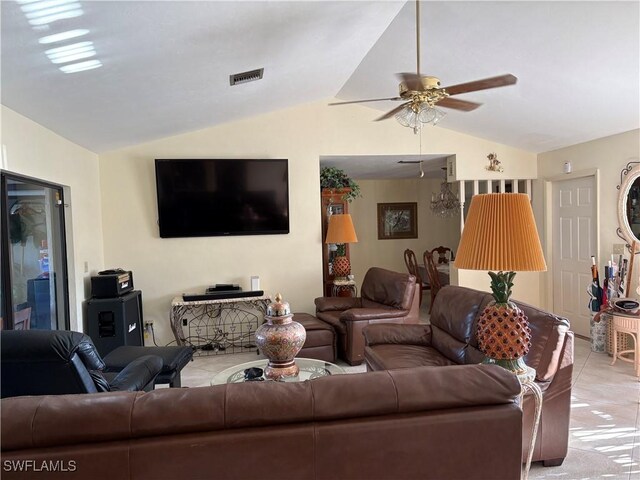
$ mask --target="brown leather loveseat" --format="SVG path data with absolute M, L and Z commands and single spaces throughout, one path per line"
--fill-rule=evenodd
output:
M 476 331 L 478 318 L 486 305 L 493 297 L 488 293 L 458 286 L 446 286 L 438 294 L 435 300 L 429 325 L 374 325 L 366 328 L 364 333 L 367 343 L 365 353 L 368 369 L 379 370 L 423 366 L 447 366 L 480 363 L 485 356 L 477 349 Z M 532 461 L 543 461 L 546 466 L 556 466 L 561 464 L 567 454 L 573 362 L 573 333 L 569 329 L 568 320 L 531 306 L 516 302 L 528 317 L 532 335 L 532 346 L 525 360 L 527 365 L 536 369 L 536 381 L 543 393 L 543 406 Z M 535 406 L 533 396 L 527 395 L 523 403 L 524 419 L 523 459 L 528 451 Z
M 366 273 L 362 284 L 360 297 L 321 297 L 315 299 L 316 311 L 317 318 L 333 326 L 338 337 L 338 356 L 352 365 L 361 364 L 364 360 L 364 349 L 365 343 L 362 331 L 366 325 L 374 323 L 417 323 L 419 318 L 419 298 L 420 290 L 416 286 L 416 277 L 408 274 L 395 272 L 377 267 L 371 267 Z
M 521 466 L 522 411 L 515 401 L 521 388 L 514 376 L 497 366 L 471 365 L 447 369 L 424 367 L 394 371 L 330 376 L 299 383 L 255 382 L 186 389 L 161 389 L 146 393 L 118 392 L 95 394 L 6 398 L 1 401 L 2 480 L 35 478 L 100 479 L 213 479 L 378 480 L 519 479 Z M 476 384 L 475 388 L 460 389 L 460 385 Z

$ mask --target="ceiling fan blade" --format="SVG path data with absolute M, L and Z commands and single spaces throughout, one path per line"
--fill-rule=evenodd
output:
M 483 104 L 452 98 L 448 97 L 439 101 L 436 105 L 442 107 L 465 111 L 470 111 L 474 110 Z
M 475 91 L 511 85 L 515 84 L 518 78 L 510 74 L 503 75 L 465 83 L 447 87 L 445 89 L 449 95 L 455 95 Z
M 391 110 L 375 120 L 375 121 L 379 121 L 387 119 L 392 117 L 399 112 L 406 106 L 410 104 L 410 102 L 406 102 Z
M 389 101 L 389 100 L 393 101 L 402 100 L 402 98 L 400 97 L 390 97 L 392 98 L 387 98 L 371 99 L 363 100 L 351 101 L 339 102 L 329 103 L 328 105 L 332 106 L 339 105 L 353 104 L 360 103 L 372 102 L 383 101 Z
M 415 73 L 410 73 L 404 72 L 406 73 L 400 73 L 396 74 L 401 80 L 407 86 L 408 90 L 419 91 L 424 91 L 425 89 L 420 75 Z

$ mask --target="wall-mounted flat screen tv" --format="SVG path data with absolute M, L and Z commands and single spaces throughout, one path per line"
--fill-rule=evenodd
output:
M 280 234 L 289 234 L 288 169 L 288 159 L 155 159 L 160 238 L 183 237 Z

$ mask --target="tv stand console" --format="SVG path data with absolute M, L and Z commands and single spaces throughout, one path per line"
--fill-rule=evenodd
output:
M 182 296 L 174 297 L 171 303 L 170 320 L 171 328 L 175 337 L 177 345 L 185 345 L 195 347 L 194 355 L 214 355 L 230 353 L 241 353 L 250 351 L 256 348 L 255 341 L 255 331 L 262 322 L 267 307 L 271 300 L 269 295 L 262 296 L 230 299 L 213 299 L 193 301 L 185 301 Z

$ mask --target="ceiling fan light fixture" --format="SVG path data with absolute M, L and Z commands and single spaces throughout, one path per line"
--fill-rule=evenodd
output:
M 410 107 L 411 106 L 407 106 L 399 111 L 395 116 L 396 120 L 403 126 L 407 127 L 416 128 L 416 115 Z
M 424 123 L 430 123 L 435 126 L 445 116 L 445 112 L 435 108 L 435 104 L 450 109 L 467 112 L 477 109 L 482 104 L 450 97 L 475 91 L 484 90 L 511 85 L 517 83 L 517 77 L 511 74 L 506 74 L 465 83 L 442 87 L 438 77 L 420 74 L 420 2 L 425 0 L 415 0 L 416 6 L 416 73 L 405 72 L 396 74 L 400 78 L 399 91 L 398 97 L 360 100 L 332 103 L 329 105 L 342 105 L 392 100 L 407 102 L 390 110 L 374 121 L 380 121 L 394 117 L 401 125 L 412 128 L 416 135 Z
M 419 111 L 418 116 L 418 120 L 422 123 L 436 125 L 440 120 L 446 116 L 446 113 L 443 111 L 427 104 L 422 104 Z
M 445 112 L 441 110 L 424 103 L 419 106 L 417 113 L 409 104 L 395 115 L 396 120 L 403 126 L 412 128 L 416 134 L 419 132 L 423 124 L 431 124 L 435 126 L 440 120 L 446 116 Z

